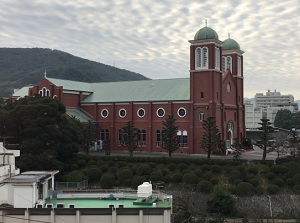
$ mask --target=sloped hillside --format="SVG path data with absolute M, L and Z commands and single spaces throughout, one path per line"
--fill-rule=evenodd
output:
M 0 97 L 10 96 L 13 92 L 13 89 L 20 88 L 24 86 L 37 83 L 43 76 L 46 68 L 48 77 L 90 82 L 98 82 L 136 80 L 142 80 L 149 79 L 142 75 L 126 70 L 81 58 L 71 55 L 71 54 L 56 50 L 36 48 L 0 48 Z

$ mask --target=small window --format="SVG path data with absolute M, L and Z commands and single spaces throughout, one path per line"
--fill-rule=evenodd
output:
M 238 56 L 238 74 L 236 75 L 241 76 L 241 57 Z
M 69 204 L 69 208 L 75 208 L 75 204 Z
M 188 145 L 187 132 L 188 131 L 184 130 L 182 136 L 182 143 L 183 147 L 186 147 L 184 148 L 188 147 Z
M 161 132 L 162 131 L 158 130 L 156 132 L 156 146 L 161 146 Z
M 183 132 L 179 131 L 177 133 L 177 143 L 179 147 L 182 147 L 182 133 Z
M 145 110 L 143 108 L 139 108 L 141 109 L 138 109 L 137 113 L 138 117 L 142 118 L 143 117 L 145 116 Z
M 146 130 L 142 130 L 142 145 L 146 145 Z
M 159 108 L 158 110 L 157 108 L 157 116 L 160 117 L 164 117 L 165 113 L 165 110 L 163 108 Z
M 205 113 L 201 112 L 199 114 L 199 120 L 202 121 L 204 120 L 204 114 Z
M 107 117 L 109 113 L 107 109 L 102 109 L 101 114 L 102 117 L 105 118 Z
M 201 98 L 204 98 L 204 92 L 201 92 L 200 95 Z
M 215 69 L 218 69 L 219 71 L 220 67 L 220 49 L 217 47 L 215 47 Z
M 64 204 L 59 203 L 55 206 L 58 208 L 64 208 Z
M 186 112 L 185 108 L 179 108 L 177 113 L 179 117 L 185 117 L 186 113 Z
M 100 132 L 100 140 L 105 140 L 105 134 L 104 129 L 101 129 Z
M 51 208 L 49 209 L 53 208 L 53 204 L 48 204 L 47 203 L 46 208 Z
M 120 109 L 119 112 L 119 117 L 124 118 L 126 115 L 126 110 L 124 109 Z

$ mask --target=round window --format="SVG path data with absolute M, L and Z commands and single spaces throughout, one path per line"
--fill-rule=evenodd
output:
M 180 117 L 184 117 L 186 115 L 186 111 L 185 108 L 179 108 L 178 111 L 178 116 Z
M 142 108 L 140 108 L 137 113 L 138 116 L 140 117 L 144 117 L 145 115 L 145 110 Z
M 120 109 L 119 111 L 119 115 L 122 119 L 123 118 L 126 116 L 126 110 L 124 109 Z
M 103 109 L 101 112 L 101 116 L 104 118 L 106 118 L 108 115 L 108 110 L 107 109 Z
M 165 114 L 165 110 L 163 108 L 159 108 L 157 111 L 157 116 L 159 117 L 163 117 Z

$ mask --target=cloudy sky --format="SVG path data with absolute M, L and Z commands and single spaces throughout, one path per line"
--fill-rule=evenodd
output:
M 1 5 L 0 10 L 0 47 L 35 47 L 56 49 L 67 52 L 80 57 L 140 73 L 152 79 L 184 77 L 189 77 L 189 40 L 193 39 L 196 32 L 205 25 L 206 18 L 209 26 L 218 33 L 220 41 L 228 38 L 228 34 L 240 44 L 241 48 L 245 52 L 244 57 L 245 97 L 252 97 L 258 92 L 264 93 L 269 89 L 279 91 L 283 94 L 293 94 L 296 100 L 300 98 L 300 0 L 263 0 L 259 1 L 249 0 L 201 0 L 70 0 L 0 0 Z

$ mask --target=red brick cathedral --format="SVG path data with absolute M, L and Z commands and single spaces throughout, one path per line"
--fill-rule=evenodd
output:
M 46 77 L 28 91 L 31 97 L 36 94 L 56 98 L 66 106 L 68 115 L 76 117 L 83 122 L 91 122 L 96 124 L 97 140 L 104 140 L 109 137 L 112 150 L 126 149 L 122 146 L 122 137 L 121 128 L 131 119 L 139 132 L 139 151 L 163 151 L 162 146 L 162 123 L 168 115 L 172 114 L 175 118 L 179 129 L 177 134 L 180 147 L 176 152 L 189 153 L 204 153 L 199 145 L 203 132 L 202 126 L 203 120 L 210 116 L 216 117 L 216 123 L 220 131 L 222 139 L 228 147 L 236 137 L 242 141 L 245 137 L 244 105 L 243 100 L 243 52 L 237 42 L 230 38 L 220 42 L 217 34 L 212 28 L 205 26 L 196 33 L 194 39 L 189 41 L 190 45 L 190 78 L 185 78 L 116 82 L 89 83 L 50 78 Z

